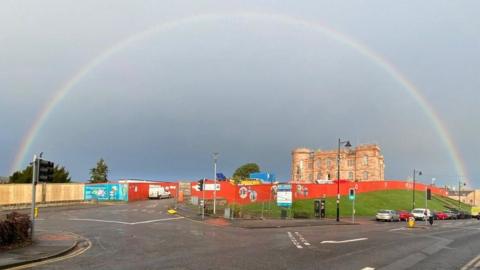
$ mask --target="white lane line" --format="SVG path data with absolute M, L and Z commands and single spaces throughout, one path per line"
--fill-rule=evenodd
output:
M 375 270 L 375 268 L 371 267 L 365 267 L 360 270 Z
M 185 217 L 176 217 L 174 218 L 168 218 L 151 220 L 136 222 L 127 222 L 111 220 L 90 219 L 85 219 L 73 218 L 68 220 L 75 221 L 89 221 L 94 222 L 113 223 L 129 225 L 133 225 L 151 223 L 163 221 L 175 220 L 179 219 L 183 219 Z
M 305 246 L 309 246 L 311 245 L 299 232 L 295 232 L 295 233 L 300 240 Z
M 132 223 L 132 225 L 141 224 L 151 223 L 163 221 L 176 220 L 185 218 L 183 217 L 175 217 L 173 218 L 166 218 L 153 220 L 149 220 L 145 221 L 137 222 Z
M 479 255 L 473 259 L 466 264 L 466 265 L 461 268 L 461 270 L 474 269 L 476 269 L 473 267 L 476 267 L 480 262 L 480 255 Z M 475 264 L 476 263 L 478 264 Z
M 299 243 L 292 234 L 291 232 L 287 232 L 288 235 L 291 241 L 294 245 L 295 246 L 299 249 L 301 249 L 304 247 L 299 244 Z
M 354 239 L 339 241 L 335 241 L 331 240 L 327 241 L 322 241 L 321 244 L 328 244 L 345 243 L 361 241 L 369 239 L 367 238 L 357 238 L 359 239 Z
M 390 232 L 397 231 L 406 230 L 406 228 L 404 227 L 400 227 L 402 228 L 397 228 L 389 230 Z

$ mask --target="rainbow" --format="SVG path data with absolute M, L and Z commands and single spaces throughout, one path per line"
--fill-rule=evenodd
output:
M 11 173 L 22 167 L 21 166 L 26 160 L 26 155 L 31 153 L 31 147 L 37 135 L 56 107 L 67 95 L 84 77 L 98 66 L 117 53 L 136 43 L 158 34 L 167 32 L 177 27 L 211 21 L 239 19 L 242 20 L 250 20 L 267 21 L 305 28 L 327 36 L 336 41 L 353 49 L 380 67 L 387 73 L 408 92 L 422 109 L 432 124 L 449 154 L 454 164 L 456 172 L 459 176 L 467 176 L 468 174 L 460 155 L 447 129 L 436 112 L 414 84 L 407 79 L 396 67 L 383 57 L 366 46 L 351 38 L 321 23 L 306 20 L 282 14 L 247 12 L 245 13 L 219 14 L 209 14 L 197 15 L 161 23 L 124 39 L 105 50 L 81 68 L 55 92 L 50 100 L 40 112 L 26 134 L 23 137 L 18 151 L 11 166 Z

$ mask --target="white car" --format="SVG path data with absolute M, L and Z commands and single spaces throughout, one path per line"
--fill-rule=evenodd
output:
M 384 221 L 400 221 L 400 218 L 398 213 L 394 210 L 379 210 L 376 215 L 376 220 L 379 221 L 383 220 Z
M 413 217 L 417 220 L 424 220 L 429 218 L 432 214 L 432 213 L 429 209 L 421 208 L 417 208 L 413 209 L 411 213 L 412 213 Z M 426 215 L 425 216 L 425 211 L 428 214 Z

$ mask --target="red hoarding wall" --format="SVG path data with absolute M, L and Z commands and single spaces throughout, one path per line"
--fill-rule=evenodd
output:
M 217 198 L 221 198 L 226 199 L 229 203 L 246 204 L 254 202 L 270 201 L 276 199 L 274 189 L 271 184 L 251 185 L 240 185 L 236 186 L 228 182 L 218 182 L 220 185 L 220 189 L 217 193 Z M 347 195 L 350 188 L 356 188 L 357 193 L 361 193 L 384 190 L 412 190 L 413 186 L 411 182 L 401 181 L 382 181 L 358 182 L 340 181 L 340 195 Z M 292 196 L 293 200 L 309 199 L 336 196 L 337 192 L 337 183 L 332 184 L 292 184 Z M 191 182 L 191 195 L 202 199 L 202 192 L 197 190 L 197 182 Z M 447 196 L 447 192 L 443 189 L 433 186 L 429 186 L 433 194 Z M 420 191 L 425 191 L 426 185 L 417 182 L 414 189 Z M 209 200 L 213 198 L 213 191 L 205 191 L 205 198 Z M 208 179 L 207 183 L 214 183 Z
M 131 201 L 146 200 L 148 199 L 149 189 L 149 183 L 129 183 L 128 186 L 128 200 Z

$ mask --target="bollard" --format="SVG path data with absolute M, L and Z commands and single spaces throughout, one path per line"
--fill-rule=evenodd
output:
M 407 223 L 409 228 L 413 228 L 415 225 L 415 219 L 414 217 L 410 217 L 409 216 L 408 221 Z

